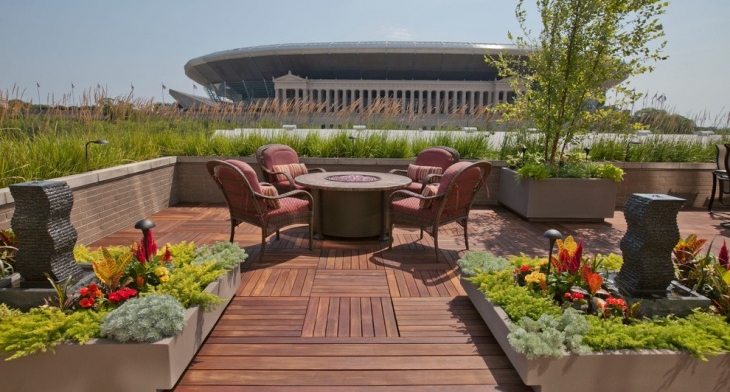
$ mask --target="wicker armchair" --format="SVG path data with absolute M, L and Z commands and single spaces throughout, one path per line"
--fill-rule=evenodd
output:
M 446 171 L 446 169 L 460 160 L 460 155 L 457 150 L 449 147 L 439 146 L 429 147 L 423 150 L 417 155 L 415 163 L 409 166 L 409 170 L 397 169 L 390 170 L 390 174 L 400 174 L 410 177 L 413 182 L 404 190 L 420 193 L 424 189 L 427 184 L 437 182 L 440 175 L 433 172 L 435 168 L 440 168 L 441 174 Z
M 313 202 L 311 194 L 303 190 L 296 190 L 274 196 L 267 196 L 263 194 L 264 190 L 258 180 L 257 175 L 253 168 L 245 162 L 230 160 L 225 161 L 213 160 L 206 163 L 207 170 L 222 192 L 229 209 L 231 221 L 230 242 L 234 241 L 235 227 L 244 222 L 260 227 L 262 232 L 261 243 L 261 250 L 259 260 L 263 260 L 267 236 L 275 232 L 278 241 L 280 228 L 294 224 L 307 224 L 309 228 L 309 249 L 312 250 L 312 240 L 313 216 L 312 212 Z
M 422 239 L 424 231 L 428 232 L 434 239 L 435 250 L 437 259 L 439 254 L 438 247 L 438 227 L 453 222 L 457 222 L 463 227 L 466 249 L 469 250 L 468 231 L 467 224 L 470 210 L 477 192 L 485 184 L 487 176 L 491 173 L 491 163 L 485 161 L 471 162 L 459 162 L 449 167 L 444 173 L 439 184 L 428 186 L 435 188 L 432 196 L 426 196 L 406 190 L 398 190 L 391 194 L 389 205 L 390 227 L 391 231 L 389 249 L 392 249 L 392 230 L 394 225 L 403 225 L 421 228 L 420 238 Z
M 294 178 L 298 175 L 304 174 L 308 172 L 325 172 L 324 168 L 307 168 L 300 162 L 296 151 L 289 146 L 280 144 L 268 144 L 258 148 L 256 152 L 256 159 L 260 166 L 265 181 L 275 186 L 279 192 L 284 193 L 293 190 L 306 190 L 306 188 L 299 185 L 294 182 Z

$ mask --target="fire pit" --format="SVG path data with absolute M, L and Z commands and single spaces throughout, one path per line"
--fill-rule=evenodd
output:
M 321 239 L 325 235 L 337 237 L 356 238 L 372 237 L 377 236 L 382 240 L 387 240 L 389 228 L 387 220 L 387 199 L 391 191 L 407 187 L 411 180 L 405 176 L 387 173 L 373 172 L 320 172 L 304 174 L 295 178 L 296 183 L 310 190 L 314 196 L 315 206 L 314 228 L 315 238 Z
M 337 175 L 326 177 L 326 180 L 330 181 L 343 182 L 371 182 L 380 180 L 380 178 L 375 176 L 368 175 L 352 174 L 346 175 Z

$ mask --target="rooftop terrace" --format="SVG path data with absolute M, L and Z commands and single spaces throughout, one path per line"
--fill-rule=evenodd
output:
M 455 262 L 464 252 L 463 234 L 457 224 L 443 227 L 440 233 L 440 258 L 435 259 L 432 240 L 428 235 L 419 241 L 417 230 L 395 227 L 393 250 L 387 251 L 387 244 L 374 239 L 356 240 L 327 239 L 315 241 L 312 251 L 308 251 L 305 226 L 289 228 L 281 232 L 281 240 L 269 237 L 265 261 L 258 262 L 260 229 L 243 224 L 237 229 L 236 240 L 250 254 L 243 267 L 241 288 L 174 390 L 178 392 L 229 391 L 528 391 L 461 287 Z M 541 255 L 547 254 L 547 242 L 542 235 L 548 228 L 556 228 L 564 234 L 584 238 L 587 253 L 620 253 L 618 245 L 626 227 L 621 210 L 603 223 L 575 224 L 528 223 L 500 207 L 472 210 L 470 218 L 470 249 L 486 249 L 498 255 L 518 254 Z M 192 241 L 199 245 L 229 239 L 228 210 L 221 204 L 187 203 L 174 206 L 149 217 L 156 223 L 155 236 L 159 244 Z M 720 227 L 721 219 L 702 210 L 680 211 L 678 219 L 680 234 L 684 237 L 692 233 L 712 241 L 716 251 L 730 235 L 730 231 Z M 130 227 L 95 241 L 91 246 L 128 244 L 139 239 L 139 231 Z

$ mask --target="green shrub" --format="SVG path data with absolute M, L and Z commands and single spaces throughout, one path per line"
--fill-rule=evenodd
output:
M 7 315 L 0 318 L 0 350 L 6 353 L 13 354 L 7 359 L 13 359 L 28 355 L 49 351 L 59 344 L 69 341 L 75 341 L 82 344 L 92 338 L 99 337 L 100 320 L 107 312 L 90 310 L 67 313 L 55 307 L 41 307 L 31 309 L 27 314 L 13 311 L 2 311 Z
M 101 322 L 101 336 L 113 339 L 120 342 L 154 342 L 164 338 L 173 336 L 183 329 L 185 318 L 185 308 L 174 297 L 167 295 L 147 295 L 140 298 L 132 298 L 116 309 L 107 314 Z
M 196 306 L 200 306 L 205 311 L 209 310 L 223 302 L 223 300 L 214 294 L 207 292 L 203 290 L 207 285 L 226 273 L 226 271 L 218 266 L 216 260 L 212 260 L 198 265 L 186 264 L 176 268 L 171 274 L 168 281 L 151 288 L 149 293 L 160 294 L 166 294 L 175 298 L 186 308 Z

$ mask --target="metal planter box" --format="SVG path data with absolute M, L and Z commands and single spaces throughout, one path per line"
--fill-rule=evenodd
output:
M 605 179 L 552 178 L 543 180 L 526 179 L 516 180 L 517 173 L 513 170 L 508 168 L 502 168 L 500 172 L 498 200 L 502 205 L 529 221 L 556 221 L 599 222 L 614 216 L 618 183 Z
M 0 383 L 3 391 L 60 391 L 67 392 L 90 391 L 124 392 L 132 391 L 151 392 L 173 388 L 239 288 L 241 280 L 239 266 L 208 285 L 205 290 L 223 298 L 225 302 L 208 312 L 204 312 L 198 307 L 188 308 L 185 315 L 186 323 L 182 331 L 175 336 L 152 343 L 120 343 L 105 339 L 93 339 L 85 344 L 64 344 L 56 347 L 55 351 L 4 361 L 5 356 L 0 355 Z
M 727 372 L 730 356 L 723 354 L 708 357 L 706 362 L 692 358 L 690 354 L 664 350 L 627 350 L 604 352 L 596 352 L 584 355 L 566 354 L 560 358 L 544 358 L 530 359 L 513 349 L 507 338 L 512 322 L 503 309 L 491 303 L 477 287 L 462 278 L 461 284 L 474 305 L 525 384 L 540 392 L 586 391 L 597 392 L 634 391 L 654 391 L 675 392 L 698 391 L 719 391 L 727 389 Z

